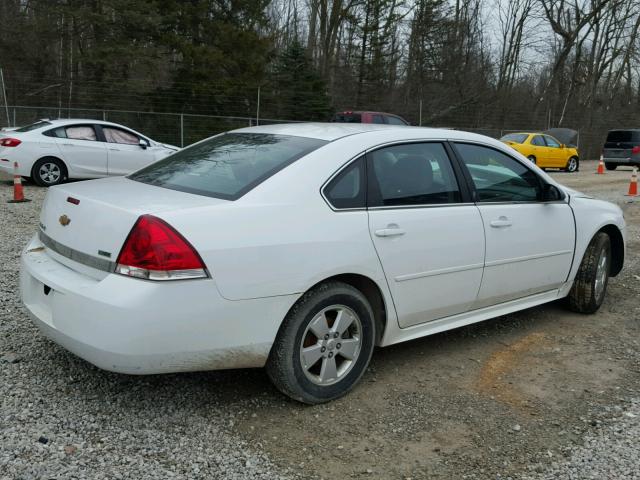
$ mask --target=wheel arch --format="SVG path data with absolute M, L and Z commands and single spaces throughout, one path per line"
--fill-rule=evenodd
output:
M 376 324 L 376 345 L 379 345 L 387 325 L 388 315 L 387 302 L 386 302 L 381 288 L 375 281 L 365 275 L 353 273 L 342 273 L 325 278 L 311 286 L 307 291 L 312 289 L 323 283 L 331 281 L 338 281 L 349 285 L 360 291 L 367 299 L 373 311 Z
M 617 226 L 612 224 L 608 224 L 601 228 L 598 232 L 604 232 L 609 236 L 611 244 L 612 261 L 611 265 L 610 274 L 611 277 L 615 277 L 621 271 L 624 264 L 625 252 L 624 240 L 622 234 Z

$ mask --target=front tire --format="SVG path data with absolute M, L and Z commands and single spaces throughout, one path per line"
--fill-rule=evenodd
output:
M 332 281 L 320 285 L 305 293 L 291 309 L 281 326 L 271 351 L 266 367 L 267 374 L 276 387 L 284 394 L 303 403 L 316 404 L 333 400 L 344 395 L 353 388 L 363 375 L 368 365 L 374 348 L 376 335 L 374 314 L 368 301 L 359 290 L 345 283 Z
M 579 170 L 579 160 L 577 157 L 573 156 L 567 162 L 567 164 L 564 170 L 571 173 L 576 172 Z
M 605 161 L 605 165 L 606 169 L 611 171 L 616 170 L 618 165 L 614 163 L 606 163 Z
M 58 159 L 51 157 L 46 157 L 37 161 L 34 165 L 32 171 L 32 180 L 38 185 L 42 187 L 48 187 L 62 183 L 67 178 L 67 171 L 63 162 Z
M 583 313 L 594 313 L 599 309 L 604 299 L 608 282 L 611 263 L 611 244 L 609 236 L 603 232 L 599 232 L 593 238 L 587 248 L 581 263 L 568 297 L 568 304 L 570 309 L 576 312 Z

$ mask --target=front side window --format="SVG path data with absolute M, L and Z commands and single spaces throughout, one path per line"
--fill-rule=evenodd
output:
M 95 130 L 92 126 L 88 125 L 78 125 L 76 126 L 70 126 L 65 128 L 66 138 L 71 139 L 79 140 L 96 141 L 97 139 Z
M 546 145 L 545 141 L 544 140 L 541 135 L 536 135 L 532 138 L 531 143 L 532 145 L 541 147 L 545 147 Z
M 364 161 L 364 157 L 361 157 L 338 174 L 327 186 L 324 191 L 326 197 L 333 207 L 338 209 L 363 208 L 366 206 L 366 197 L 365 193 L 366 187 Z
M 560 145 L 553 137 L 546 135 L 545 134 L 544 138 L 548 147 L 556 148 L 560 148 Z
M 128 178 L 140 182 L 180 191 L 230 200 L 237 199 L 291 163 L 326 144 L 325 140 L 283 135 L 244 133 L 228 133 L 211 138 L 184 149 L 162 160 L 131 174 Z
M 541 197 L 541 183 L 536 174 L 518 161 L 499 151 L 492 148 L 473 144 L 457 143 L 456 147 L 473 180 L 476 192 L 476 201 L 481 202 L 529 202 L 538 201 Z
M 108 143 L 113 143 L 135 145 L 139 145 L 141 139 L 136 135 L 130 132 L 120 129 L 112 127 L 102 127 L 105 138 Z
M 370 185 L 368 202 L 369 206 L 394 206 L 436 204 L 457 203 L 461 202 L 461 195 L 455 175 L 449 158 L 444 147 L 441 143 L 417 143 L 413 144 L 396 145 L 380 149 L 368 154 L 370 163 L 369 176 Z
M 401 119 L 400 118 L 389 115 L 387 116 L 386 117 L 387 123 L 393 125 L 401 125 L 405 126 L 407 125 L 406 122 Z

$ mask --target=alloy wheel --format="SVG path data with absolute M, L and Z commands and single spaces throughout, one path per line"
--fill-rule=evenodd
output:
M 60 180 L 62 173 L 60 167 L 55 163 L 51 162 L 47 162 L 42 164 L 39 169 L 38 173 L 43 182 L 50 184 L 56 183 Z

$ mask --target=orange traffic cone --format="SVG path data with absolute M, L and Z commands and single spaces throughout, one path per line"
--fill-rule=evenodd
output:
M 638 194 L 637 168 L 634 167 L 630 183 L 628 192 L 625 196 L 637 196 Z
M 596 174 L 604 174 L 604 167 L 603 156 L 601 155 L 600 157 L 598 166 Z
M 18 173 L 18 163 L 14 161 L 14 181 L 13 179 L 14 187 L 14 198 L 7 203 L 17 203 L 28 202 L 31 200 L 25 199 L 24 195 L 23 188 L 21 181 L 21 177 Z

